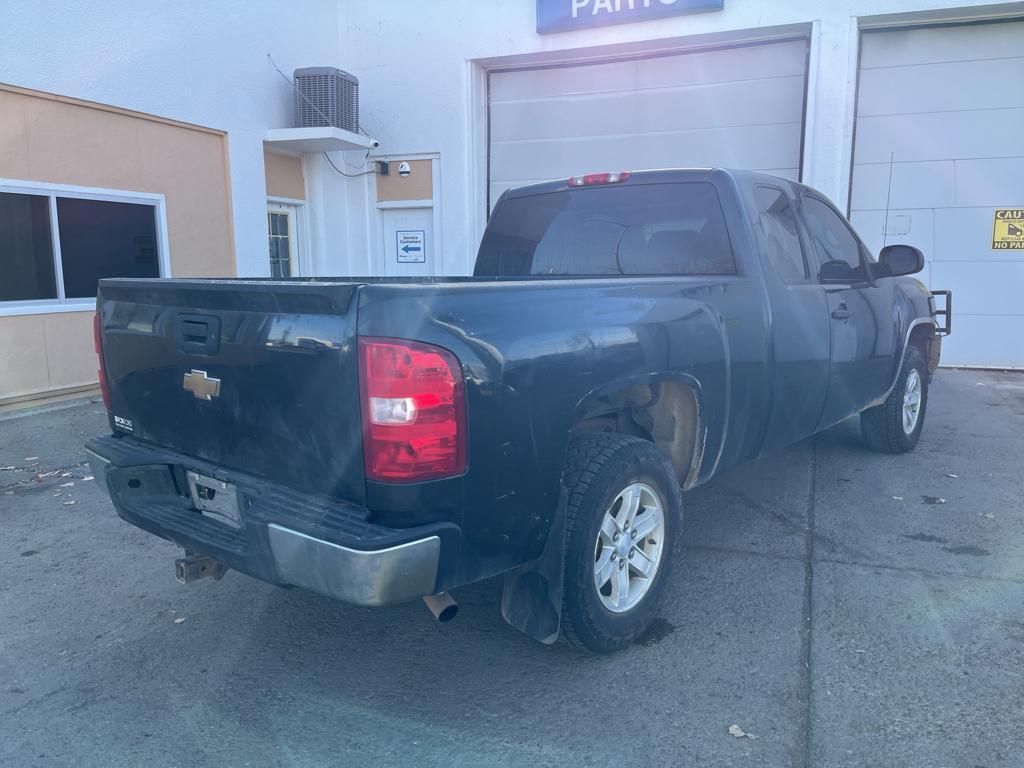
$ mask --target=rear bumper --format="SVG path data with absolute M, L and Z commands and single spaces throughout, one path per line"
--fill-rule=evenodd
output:
M 269 524 L 268 533 L 275 568 L 279 576 L 287 583 L 360 605 L 380 605 L 399 602 L 434 593 L 440 556 L 441 542 L 439 536 L 429 536 L 384 549 L 363 551 L 321 540 L 276 524 Z
M 228 471 L 188 456 L 148 446 L 130 439 L 106 437 L 90 441 L 85 445 L 91 469 L 101 488 L 108 492 L 118 514 L 131 524 L 210 557 L 238 571 L 275 584 L 300 587 L 351 603 L 372 606 L 401 602 L 445 590 L 459 547 L 460 531 L 450 522 L 400 530 L 371 523 L 369 511 L 355 505 L 296 492 L 241 473 Z M 183 476 L 187 469 L 236 485 L 241 524 L 237 529 L 205 515 L 194 507 Z

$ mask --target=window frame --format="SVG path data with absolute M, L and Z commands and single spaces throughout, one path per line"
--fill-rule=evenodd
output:
M 753 187 L 753 199 L 757 213 L 759 228 L 762 214 L 757 203 L 757 189 L 766 189 L 779 192 L 785 199 L 788 207 L 794 219 L 796 239 L 800 248 L 804 276 L 796 280 L 789 280 L 780 275 L 776 269 L 772 269 L 782 284 L 789 285 L 819 284 L 816 275 L 812 274 L 808 252 L 808 248 L 814 249 L 813 243 L 807 242 L 803 230 L 803 225 L 801 221 L 801 212 L 794 197 L 780 186 L 769 183 L 756 182 Z M 766 253 L 764 257 L 770 260 Z
M 55 272 L 55 281 L 58 297 L 51 299 L 0 301 L 0 316 L 10 316 L 88 311 L 95 309 L 95 297 L 75 298 L 65 297 L 57 205 L 57 198 L 70 198 L 122 203 L 147 205 L 154 209 L 154 221 L 156 237 L 157 265 L 160 278 L 172 277 L 167 229 L 166 203 L 164 194 L 0 178 L 0 193 L 42 196 L 48 198 L 49 222 Z
M 874 284 L 867 250 L 861 239 L 844 215 L 828 199 L 821 195 L 801 190 L 800 199 L 801 225 L 807 233 L 808 245 L 814 258 L 816 270 L 812 277 L 813 281 L 820 285 L 829 286 Z M 819 276 L 822 265 L 819 261 L 819 256 L 812 233 L 808 229 L 804 207 L 804 199 L 812 199 L 822 204 L 833 212 L 852 237 L 857 249 L 859 265 L 866 277 L 850 280 L 822 281 Z

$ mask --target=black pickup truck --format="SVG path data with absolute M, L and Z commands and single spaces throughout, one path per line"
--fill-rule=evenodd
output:
M 812 435 L 858 413 L 868 446 L 897 455 L 917 443 L 949 313 L 916 278 L 924 257 L 912 246 L 888 245 L 876 261 L 831 202 L 810 188 L 767 175 L 714 169 L 591 174 L 507 191 L 496 205 L 481 244 L 473 277 L 422 279 L 382 278 L 101 280 L 95 337 L 112 433 L 86 445 L 93 468 L 121 518 L 184 547 L 177 574 L 183 582 L 233 569 L 275 584 L 304 588 L 362 605 L 380 605 L 424 597 L 441 619 L 455 610 L 446 590 L 505 573 L 502 612 L 513 625 L 548 643 L 560 635 L 600 653 L 634 640 L 656 615 L 682 535 L 683 492 L 740 463 Z

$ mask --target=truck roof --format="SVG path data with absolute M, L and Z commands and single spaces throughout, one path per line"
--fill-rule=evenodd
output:
M 626 186 L 637 184 L 693 182 L 707 181 L 712 174 L 724 174 L 737 180 L 741 178 L 748 182 L 759 180 L 776 183 L 783 182 L 790 184 L 797 182 L 761 172 L 712 167 L 649 169 L 630 171 L 628 179 L 616 183 Z M 504 198 L 515 198 L 581 188 L 569 184 L 568 178 L 510 188 L 503 193 Z M 616 169 L 606 169 L 606 172 L 614 173 Z M 621 172 L 627 169 L 617 169 Z

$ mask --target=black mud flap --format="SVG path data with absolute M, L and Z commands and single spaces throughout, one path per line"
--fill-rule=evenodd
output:
M 512 626 L 544 644 L 553 644 L 559 635 L 564 582 L 565 536 L 565 512 L 566 494 L 563 486 L 545 548 L 539 558 L 506 574 L 504 581 L 501 608 L 503 618 Z

